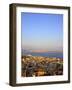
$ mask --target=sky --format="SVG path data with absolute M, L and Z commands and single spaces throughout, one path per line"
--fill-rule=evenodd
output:
M 28 13 L 22 12 L 21 15 L 21 41 L 22 49 L 25 49 L 30 50 L 36 52 L 44 52 L 51 51 L 55 51 L 59 52 L 62 51 L 63 47 L 63 15 L 61 14 L 51 14 L 35 13 Z

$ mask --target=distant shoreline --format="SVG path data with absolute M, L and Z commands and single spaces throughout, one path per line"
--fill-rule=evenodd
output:
M 22 55 L 22 56 L 26 55 L 39 56 L 48 57 L 52 57 L 53 58 L 54 57 L 63 59 L 63 53 L 61 52 L 59 53 L 53 52 L 41 53 L 32 53 L 26 52 L 28 53 L 23 52 Z

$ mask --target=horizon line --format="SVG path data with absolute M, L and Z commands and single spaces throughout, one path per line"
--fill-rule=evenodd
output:
M 63 52 L 63 50 L 59 51 L 55 50 L 51 51 L 53 50 L 26 50 L 33 53 L 40 53 L 51 52 Z

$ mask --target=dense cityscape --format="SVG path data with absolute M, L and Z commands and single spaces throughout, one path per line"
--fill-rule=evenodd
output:
M 25 55 L 26 56 L 22 56 L 21 61 L 22 66 L 21 71 L 21 76 L 24 77 L 30 77 L 43 76 L 50 76 L 59 75 L 63 75 L 63 59 L 54 57 L 47 57 L 39 56 Z

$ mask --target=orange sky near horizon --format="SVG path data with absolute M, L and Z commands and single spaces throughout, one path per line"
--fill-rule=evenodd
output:
M 30 52 L 36 52 L 38 53 L 41 52 L 39 53 L 44 52 L 48 52 L 48 50 L 33 50 Z

